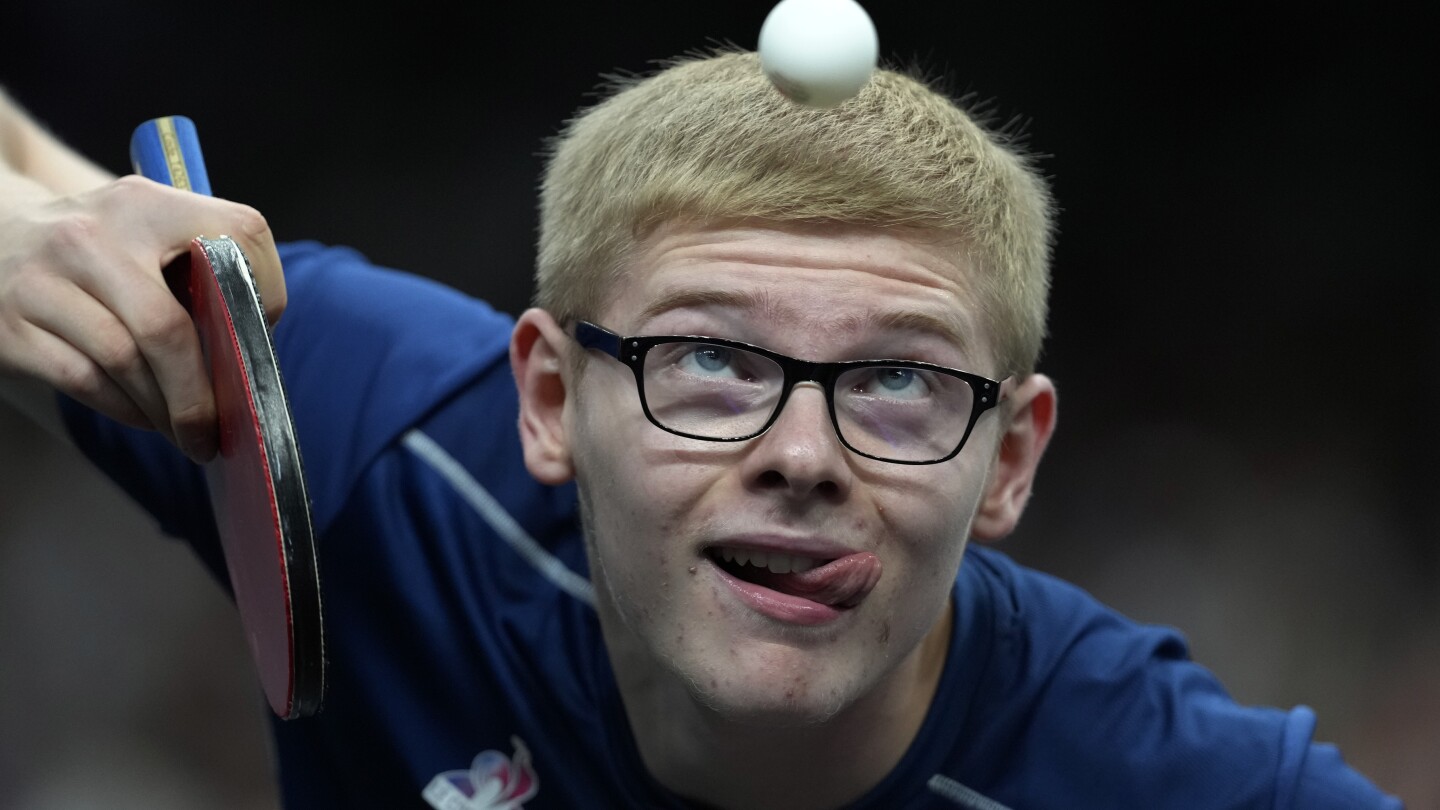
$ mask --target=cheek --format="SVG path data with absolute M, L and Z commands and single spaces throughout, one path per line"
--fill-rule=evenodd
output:
M 987 470 L 981 464 L 971 467 L 960 467 L 929 477 L 911 474 L 904 483 L 882 489 L 889 497 L 877 496 L 874 513 L 881 530 L 874 535 L 877 549 L 886 564 L 886 577 L 894 572 L 889 584 L 894 601 L 923 607 L 932 603 L 950 588 L 959 566 L 969 535 L 969 529 L 982 498 Z
M 577 481 L 588 512 L 588 532 L 607 574 L 612 578 L 633 576 L 675 563 L 697 501 L 707 486 L 706 467 L 685 459 L 673 448 L 679 439 L 657 429 L 644 418 L 637 402 L 620 401 L 602 392 L 586 392 L 591 395 L 574 413 L 572 439 Z
M 606 391 L 593 384 L 572 415 L 572 441 L 578 482 L 597 494 L 592 503 L 599 509 L 647 520 L 646 527 L 673 532 L 681 516 L 693 515 L 706 492 L 712 489 L 718 476 L 734 462 L 725 455 L 731 449 L 720 444 L 699 442 L 670 434 L 651 424 L 645 417 L 629 379 L 617 381 L 607 379 Z
M 958 465 L 952 468 L 930 467 L 898 468 L 899 476 L 882 482 L 876 481 L 874 514 L 884 528 L 879 537 L 906 541 L 908 547 L 902 552 L 922 555 L 943 554 L 946 547 L 963 547 L 972 521 L 982 500 L 989 472 L 985 465 Z
M 633 399 L 634 391 L 620 391 L 618 383 L 623 381 L 601 376 L 592 372 L 582 383 L 583 389 L 570 414 L 570 433 L 578 485 L 591 494 L 590 505 L 597 510 L 595 517 L 611 514 L 617 507 L 622 510 L 633 508 L 632 503 L 644 501 L 632 497 L 626 483 L 642 479 L 647 472 L 634 456 L 633 449 L 642 437 L 641 429 L 648 426 L 637 404 L 624 401 L 621 394 L 627 394 Z

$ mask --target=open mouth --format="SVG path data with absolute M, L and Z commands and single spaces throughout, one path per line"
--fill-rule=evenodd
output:
M 836 608 L 855 607 L 873 588 L 880 578 L 881 566 L 879 558 L 871 552 L 861 552 L 834 559 L 818 559 L 781 553 L 718 546 L 707 549 L 706 554 L 717 566 L 735 579 L 791 596 L 803 598 Z
M 751 575 L 804 573 L 830 561 L 775 552 L 755 551 L 725 547 L 710 548 L 710 553 L 713 559 L 733 575 L 752 582 Z

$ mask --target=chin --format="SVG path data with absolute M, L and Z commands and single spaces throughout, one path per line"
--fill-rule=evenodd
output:
M 746 725 L 773 727 L 803 727 L 827 723 L 859 698 L 858 672 L 843 672 L 794 648 L 773 649 L 767 644 L 764 649 L 723 656 L 721 660 L 691 661 L 689 666 L 672 658 L 668 661 L 671 672 L 684 682 L 693 700 L 723 721 Z
M 778 699 L 773 690 L 757 691 L 725 689 L 705 690 L 692 688 L 692 697 L 720 720 L 729 723 L 774 728 L 800 728 L 821 725 L 831 720 L 843 710 L 848 703 L 837 694 L 818 700 L 813 695 L 802 699 L 780 695 Z

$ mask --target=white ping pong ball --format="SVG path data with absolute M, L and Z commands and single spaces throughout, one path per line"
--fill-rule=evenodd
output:
M 758 49 L 763 71 L 781 93 L 799 104 L 817 108 L 833 107 L 854 96 L 868 81 L 875 68 L 878 56 L 878 36 L 871 18 L 855 0 L 781 0 L 764 20 L 759 36 Z

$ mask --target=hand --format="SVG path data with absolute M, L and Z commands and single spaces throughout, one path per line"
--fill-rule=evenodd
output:
M 33 378 L 124 424 L 158 430 L 196 461 L 209 460 L 217 450 L 216 407 L 198 338 L 189 316 L 170 291 L 162 272 L 167 264 L 185 252 L 194 236 L 231 236 L 249 258 L 271 324 L 277 321 L 286 304 L 285 285 L 272 235 L 263 216 L 248 206 L 176 190 L 133 175 L 79 194 L 52 198 L 9 209 L 0 220 L 0 374 Z

